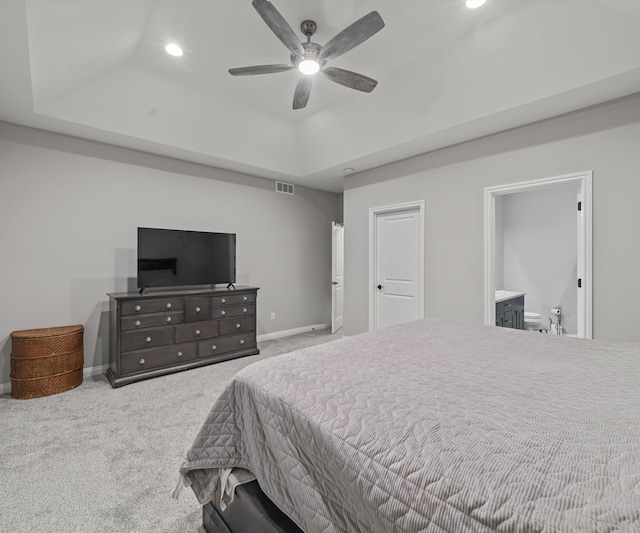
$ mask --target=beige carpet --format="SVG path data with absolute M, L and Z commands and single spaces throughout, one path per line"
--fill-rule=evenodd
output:
M 117 532 L 164 533 L 198 532 L 201 522 L 201 509 L 190 490 L 185 490 L 177 501 L 168 496 L 178 480 L 178 469 L 186 452 L 213 402 L 229 379 L 242 368 L 258 360 L 340 338 L 322 330 L 260 343 L 261 354 L 157 378 L 113 389 L 104 377 L 87 380 L 77 389 L 48 397 L 30 400 L 14 400 L 8 395 L 0 395 L 0 531 L 15 533 L 104 533 Z

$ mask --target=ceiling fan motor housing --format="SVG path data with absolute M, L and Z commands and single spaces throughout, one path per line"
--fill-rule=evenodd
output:
M 318 61 L 318 56 L 322 47 L 319 44 L 311 42 L 307 42 L 305 43 L 301 43 L 304 49 L 304 54 L 301 58 L 298 54 L 291 54 L 291 61 L 294 66 L 297 66 L 303 59 L 308 60 L 313 60 L 318 62 L 322 67 L 327 61 Z

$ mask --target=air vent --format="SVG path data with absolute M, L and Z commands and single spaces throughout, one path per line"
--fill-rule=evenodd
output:
M 292 184 L 287 183 L 278 181 L 276 181 L 276 192 L 287 194 L 294 195 L 294 185 Z

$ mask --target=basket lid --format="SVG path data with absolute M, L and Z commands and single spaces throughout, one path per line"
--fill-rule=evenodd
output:
M 11 332 L 11 339 L 27 339 L 68 335 L 74 333 L 82 332 L 84 329 L 82 325 L 71 325 L 73 326 L 68 326 L 22 330 Z

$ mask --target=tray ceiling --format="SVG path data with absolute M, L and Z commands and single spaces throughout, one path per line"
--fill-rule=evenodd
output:
M 463 0 L 272 0 L 297 34 L 301 20 L 312 19 L 319 25 L 313 41 L 323 44 L 354 21 L 375 8 L 387 24 L 378 34 L 331 63 L 376 79 L 380 85 L 370 94 L 350 90 L 321 77 L 314 78 L 311 98 L 306 109 L 293 111 L 291 103 L 298 73 L 293 71 L 261 76 L 231 77 L 227 68 L 261 64 L 288 63 L 288 52 L 246 0 L 1 0 L 0 5 L 0 41 L 4 51 L 0 58 L 0 120 L 51 130 L 227 169 L 331 191 L 342 191 L 344 169 L 363 170 L 640 91 L 640 3 L 636 0 L 489 0 L 480 10 L 465 9 Z M 181 59 L 165 54 L 164 47 L 170 40 L 179 43 L 185 51 Z

